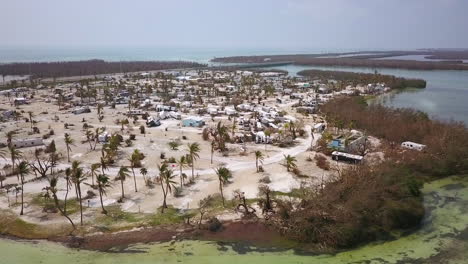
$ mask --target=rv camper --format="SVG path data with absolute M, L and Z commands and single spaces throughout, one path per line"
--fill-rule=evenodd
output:
M 159 118 L 149 117 L 148 118 L 146 123 L 148 127 L 157 127 L 161 125 L 160 119 Z
M 337 151 L 333 151 L 332 154 L 332 159 L 338 161 L 343 161 L 353 163 L 359 163 L 363 160 L 363 156 L 346 153 Z
M 90 113 L 91 111 L 89 107 L 80 107 L 75 109 L 71 112 L 76 115 L 79 114 L 86 113 Z
M 21 139 L 13 140 L 12 143 L 13 147 L 17 148 L 32 147 L 44 145 L 44 143 L 42 138 L 33 138 L 29 139 Z
M 421 144 L 413 142 L 407 141 L 408 142 L 404 142 L 400 145 L 404 148 L 414 150 L 421 151 L 425 149 L 426 147 L 426 145 Z

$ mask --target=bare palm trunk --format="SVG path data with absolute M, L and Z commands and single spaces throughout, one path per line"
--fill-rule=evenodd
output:
M 22 174 L 21 177 L 21 210 L 20 215 L 23 215 L 24 209 L 24 180 Z
M 12 160 L 12 174 L 15 174 L 15 162 L 16 161 Z M 18 181 L 20 181 L 19 174 L 16 174 Z
M 105 214 L 107 214 L 107 212 L 104 207 L 103 202 L 102 195 L 102 191 L 99 183 L 98 182 L 99 186 L 99 189 L 100 201 L 102 209 L 102 213 Z
M 196 179 L 194 177 L 194 161 L 192 157 L 192 165 L 191 163 L 192 167 L 191 165 L 192 169 L 192 180 Z
M 225 201 L 223 193 L 223 188 L 222 183 L 220 180 L 219 186 L 222 199 L 223 208 L 224 206 L 225 208 Z
M 136 192 L 138 192 L 137 188 L 136 179 L 136 178 L 133 166 L 132 167 L 132 172 L 134 180 L 135 193 Z
M 79 197 L 80 211 L 80 224 L 83 225 L 83 211 L 82 204 L 81 189 L 79 184 L 77 184 L 77 188 Z
M 164 184 L 162 181 L 161 186 L 163 193 L 163 204 L 161 209 L 161 213 L 164 213 L 164 209 L 167 208 L 166 199 L 167 194 L 165 188 L 164 189 Z
M 123 180 L 121 180 L 121 184 L 122 198 L 121 196 L 122 200 L 125 198 L 124 193 L 124 189 Z
M 73 222 L 69 216 L 67 215 L 65 211 L 60 208 L 58 199 L 56 193 L 53 192 L 53 196 L 55 205 L 62 215 L 67 218 L 67 219 L 71 224 L 73 228 L 73 229 L 72 233 L 76 228 Z M 66 204 L 66 199 L 65 201 L 65 206 Z
M 182 166 L 180 166 L 180 179 L 181 189 L 183 186 L 183 177 Z

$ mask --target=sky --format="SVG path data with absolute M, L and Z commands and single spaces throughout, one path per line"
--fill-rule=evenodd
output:
M 0 0 L 0 46 L 168 46 L 232 48 L 318 48 L 385 49 L 446 48 L 468 48 L 468 0 L 165 0 L 135 0 L 131 1 L 115 0 L 81 0 L 77 1 L 57 0 Z

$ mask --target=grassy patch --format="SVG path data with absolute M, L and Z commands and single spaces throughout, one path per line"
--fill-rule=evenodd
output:
M 53 198 L 48 199 L 44 199 L 44 198 L 43 194 L 38 194 L 34 196 L 30 202 L 30 204 L 38 206 L 44 208 L 49 209 L 53 209 L 55 208 L 55 204 L 53 200 Z M 67 214 L 73 214 L 79 212 L 80 208 L 79 202 L 75 199 L 68 199 L 67 202 Z M 59 206 L 64 209 L 64 200 L 59 200 Z M 83 211 L 85 211 L 87 207 L 83 206 Z
M 47 238 L 52 236 L 65 235 L 71 231 L 71 227 L 64 225 L 41 225 L 37 224 L 29 223 L 17 217 L 15 214 L 8 210 L 0 210 L 0 232 L 1 234 L 30 239 L 40 239 Z
M 161 213 L 158 209 L 158 212 L 154 214 L 150 215 L 147 216 L 145 220 L 149 225 L 154 226 L 162 225 L 173 224 L 183 223 L 184 219 L 184 214 L 179 211 L 179 210 L 172 207 L 170 207 L 165 209 L 164 213 Z
M 295 198 L 300 198 L 304 196 L 300 189 L 293 189 L 289 192 L 273 191 L 272 190 L 272 195 L 277 196 L 281 196 Z
M 103 214 L 97 217 L 96 218 L 94 224 L 104 227 L 109 230 L 112 230 L 130 228 L 138 226 L 137 224 L 142 218 L 142 216 L 138 214 L 123 211 L 120 206 L 116 205 L 117 206 L 113 206 L 105 207 L 108 213 L 105 215 Z

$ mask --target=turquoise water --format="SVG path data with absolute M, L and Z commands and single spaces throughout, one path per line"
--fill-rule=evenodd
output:
M 414 108 L 428 113 L 431 117 L 446 120 L 452 120 L 461 121 L 468 125 L 468 71 L 457 71 L 437 70 L 429 71 L 379 68 L 377 71 L 382 74 L 386 74 L 409 78 L 419 78 L 427 81 L 427 85 L 426 89 L 409 89 L 402 92 L 390 94 L 379 98 L 385 105 L 396 107 L 405 107 Z M 310 69 L 346 71 L 355 72 L 374 73 L 375 68 L 353 67 L 331 67 L 309 66 L 287 65 L 286 66 L 272 67 L 272 69 L 279 69 L 288 71 L 290 75 L 296 76 L 299 71 Z
M 329 264 L 354 263 L 460 263 L 467 263 L 468 257 L 468 178 L 452 177 L 425 185 L 423 190 L 426 215 L 421 228 L 417 232 L 390 242 L 376 243 L 334 255 L 320 255 L 310 256 L 297 254 L 293 251 L 261 250 L 243 245 L 224 245 L 212 242 L 186 241 L 140 245 L 133 246 L 120 253 L 108 253 L 70 249 L 54 243 L 42 242 L 33 243 L 0 239 L 0 264 L 25 264 L 36 263 L 59 264 L 67 263 L 88 264 L 94 263 L 98 264 L 157 263 L 191 263 L 195 264 L 220 263 L 250 263 L 254 264 L 305 263 Z

